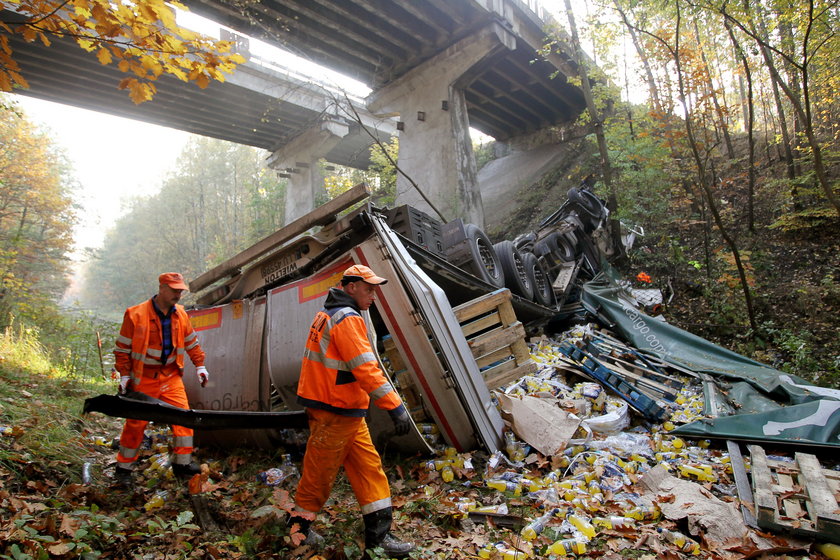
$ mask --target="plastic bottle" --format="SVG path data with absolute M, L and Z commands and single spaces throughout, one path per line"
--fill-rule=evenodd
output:
M 578 555 L 586 553 L 586 543 L 579 539 L 573 538 L 568 538 L 566 539 L 558 540 L 546 548 L 546 554 L 555 555 L 564 555 L 573 554 Z
M 508 514 L 509 510 L 508 505 L 503 503 L 498 505 L 480 506 L 471 509 L 470 511 L 478 513 L 493 513 L 497 514 L 504 515 Z
M 627 529 L 632 527 L 636 524 L 633 518 L 621 516 L 610 516 L 608 517 L 592 517 L 592 525 L 608 529 Z
M 295 479 L 300 477 L 299 471 L 296 465 L 292 461 L 291 454 L 283 454 L 281 457 L 281 467 L 286 474 L 286 479 Z
M 579 479 L 567 479 L 559 482 L 558 484 L 561 488 L 568 489 L 580 489 L 584 487 L 585 483 Z
M 696 466 L 681 464 L 678 468 L 681 473 L 687 477 L 701 481 L 714 482 L 718 479 L 714 474 L 710 473 L 705 469 Z
M 570 500 L 570 502 L 573 506 L 586 511 L 593 512 L 597 511 L 600 507 L 599 502 L 593 498 L 588 496 L 586 497 L 580 497 Z
M 447 464 L 441 470 L 441 476 L 444 482 L 448 483 L 453 481 L 454 477 L 454 472 L 451 466 Z
M 483 548 L 479 550 L 478 555 L 479 557 L 487 559 L 491 558 L 492 554 L 497 550 L 494 544 L 486 544 Z
M 532 541 L 543 531 L 557 511 L 556 509 L 552 509 L 541 516 L 533 520 L 522 529 L 521 534 L 522 538 L 528 541 Z
M 654 506 L 639 506 L 628 510 L 630 511 L 625 512 L 625 516 L 640 521 L 648 521 L 657 520 L 661 514 L 660 510 Z
M 600 485 L 597 480 L 593 480 L 588 486 L 587 490 L 592 496 L 600 501 L 603 501 L 603 491 Z
M 657 531 L 661 537 L 675 545 L 684 552 L 694 555 L 700 555 L 700 548 L 699 544 L 690 538 L 677 531 L 673 531 L 659 527 L 658 526 Z
M 169 454 L 161 453 L 152 457 L 149 466 L 142 472 L 148 477 L 160 476 L 171 477 L 170 462 L 168 455 Z
M 593 538 L 596 534 L 596 530 L 587 517 L 576 513 L 572 509 L 567 513 L 566 520 L 578 530 L 582 534 L 589 539 Z
M 290 475 L 282 469 L 275 467 L 259 473 L 257 475 L 258 481 L 270 486 L 275 486 L 280 484 Z
M 512 432 L 505 432 L 505 449 L 508 455 L 508 458 L 513 462 L 522 462 L 525 458 L 525 452 L 520 443 L 516 442 Z
M 487 486 L 503 492 L 507 492 L 511 493 L 515 496 L 521 495 L 522 488 L 521 485 L 511 481 L 495 480 L 490 480 L 485 482 Z
M 145 512 L 150 512 L 159 508 L 163 507 L 168 496 L 168 493 L 165 491 L 156 492 L 144 506 Z
M 536 492 L 544 488 L 545 486 L 541 481 L 533 480 L 527 478 L 523 478 L 520 482 L 522 486 L 524 491 L 531 492 Z
M 429 434 L 431 435 L 439 433 L 439 429 L 436 424 L 426 423 L 418 423 L 417 426 L 421 434 Z
M 666 529 L 659 527 L 656 531 L 667 540 L 677 546 L 683 551 L 697 556 L 700 552 L 700 545 L 695 541 L 689 537 L 679 532 Z
M 840 560 L 840 545 L 831 543 L 817 543 L 816 546 L 816 550 L 827 557 L 832 560 Z

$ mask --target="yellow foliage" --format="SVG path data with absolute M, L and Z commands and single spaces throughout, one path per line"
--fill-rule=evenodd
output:
M 111 63 L 112 57 L 109 51 L 105 48 L 100 48 L 98 52 L 97 51 L 97 56 L 101 64 L 106 65 Z
M 18 33 L 28 42 L 39 40 L 50 47 L 50 35 L 72 36 L 83 50 L 93 53 L 102 65 L 111 64 L 116 58 L 120 72 L 131 73 L 136 77 L 120 81 L 120 89 L 127 89 L 131 98 L 137 103 L 152 99 L 156 90 L 152 82 L 165 73 L 186 81 L 194 81 L 200 88 L 207 88 L 211 79 L 224 80 L 224 73 L 231 73 L 237 64 L 245 63 L 245 59 L 237 54 L 231 54 L 231 42 L 215 40 L 177 26 L 174 7 L 186 10 L 180 3 L 167 3 L 162 0 L 71 0 L 65 3 L 58 0 L 0 0 L 0 9 L 13 4 L 16 12 L 25 18 L 24 22 L 13 26 L 0 23 L 5 31 Z M 6 37 L 0 37 L 0 47 L 6 56 L 0 56 L 0 90 L 11 91 L 14 86 L 24 87 L 28 86 L 13 58 L 13 54 Z

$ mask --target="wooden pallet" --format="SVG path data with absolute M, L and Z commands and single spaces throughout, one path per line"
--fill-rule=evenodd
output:
M 525 341 L 524 327 L 517 319 L 511 304 L 511 292 L 506 289 L 501 289 L 458 306 L 453 309 L 479 368 L 489 389 L 494 389 L 520 377 L 536 372 L 538 366 L 531 358 L 529 349 Z
M 823 469 L 815 455 L 795 452 L 795 463 L 767 459 L 763 447 L 750 445 L 752 481 L 758 525 L 762 528 L 787 532 L 840 544 L 840 508 L 837 501 L 840 496 L 840 472 Z

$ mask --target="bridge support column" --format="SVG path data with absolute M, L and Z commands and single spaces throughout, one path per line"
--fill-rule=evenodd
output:
M 307 130 L 268 158 L 268 166 L 278 171 L 279 175 L 288 179 L 285 201 L 285 223 L 288 224 L 313 210 L 318 202 L 322 203 L 326 201 L 326 192 L 324 186 L 324 178 L 319 167 L 319 160 L 327 154 L 351 130 L 348 124 L 333 120 L 326 120 Z
M 403 175 L 397 175 L 397 204 L 411 204 L 445 222 L 460 217 L 483 228 L 484 212 L 476 175 L 476 165 L 469 132 L 469 124 L 464 90 L 474 78 L 478 68 L 495 54 L 515 47 L 515 36 L 496 22 L 465 38 L 388 85 L 370 95 L 367 100 L 367 107 L 372 113 L 387 116 L 400 115 L 399 152 L 398 165 L 414 182 L 422 193 Z

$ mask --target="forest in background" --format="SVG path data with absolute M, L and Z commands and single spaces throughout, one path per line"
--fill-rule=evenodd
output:
M 836 316 L 840 302 L 838 259 L 838 78 L 831 61 L 840 48 L 837 42 L 838 2 L 775 1 L 758 4 L 713 2 L 614 2 L 588 4 L 587 15 L 578 21 L 580 43 L 595 65 L 584 65 L 591 81 L 591 107 L 578 122 L 598 133 L 576 141 L 577 157 L 523 191 L 521 208 L 491 232 L 495 240 L 520 234 L 561 203 L 567 189 L 592 172 L 600 178 L 596 190 L 615 205 L 614 217 L 645 227 L 646 234 L 623 267 L 629 274 L 643 269 L 674 295 L 667 313 L 683 327 L 757 359 L 832 386 L 840 379 L 840 345 L 837 341 Z M 92 251 L 80 300 L 82 311 L 60 313 L 57 302 L 66 287 L 74 212 L 72 179 L 66 162 L 41 132 L 7 100 L 2 111 L 0 254 L 3 285 L 0 324 L 37 327 L 55 339 L 60 354 L 73 361 L 73 336 L 94 337 L 128 306 L 151 295 L 159 270 L 179 270 L 191 279 L 282 226 L 285 182 L 263 167 L 264 152 L 200 138 L 189 145 L 157 195 L 136 199 L 107 235 L 103 246 Z M 332 195 L 362 179 L 382 186 L 384 195 L 395 171 L 380 154 L 380 163 L 369 173 L 340 169 L 327 175 L 327 191 Z M 564 42 L 547 40 L 544 55 L 567 45 L 576 27 L 562 20 Z M 647 94 L 643 103 L 623 102 L 640 86 Z M 477 146 L 479 161 L 487 161 L 492 147 Z

